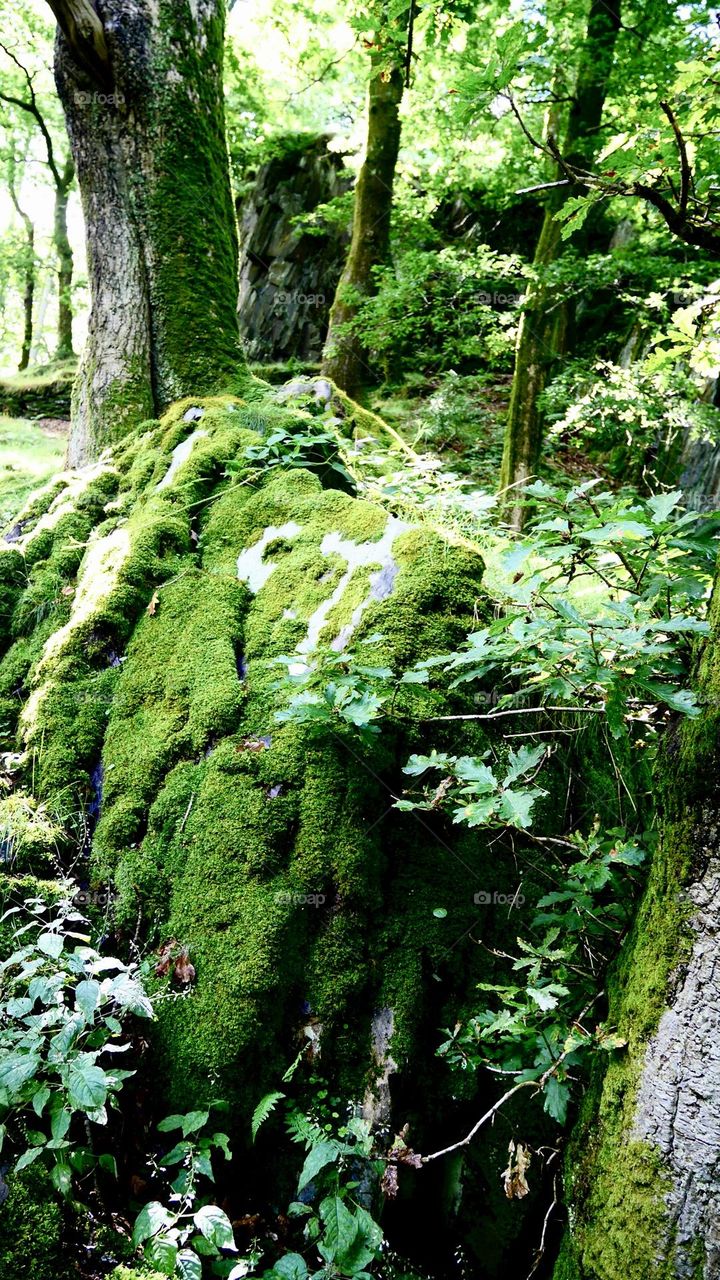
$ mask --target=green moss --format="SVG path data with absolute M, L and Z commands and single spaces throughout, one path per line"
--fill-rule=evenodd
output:
M 56 1280 L 69 1280 L 73 1270 L 63 1239 L 63 1214 L 47 1175 L 36 1166 L 9 1180 L 10 1191 L 6 1201 L 0 1208 L 0 1274 L 4 1280 L 47 1280 L 51 1276 Z
M 698 829 L 695 813 L 680 802 L 676 779 L 682 777 L 684 798 L 692 803 L 693 771 L 698 768 L 698 743 L 706 738 L 700 722 L 687 722 L 667 746 L 656 789 L 664 798 L 666 816 L 659 846 L 653 858 L 647 885 L 630 934 L 608 982 L 609 1020 L 628 1041 L 627 1048 L 614 1055 L 604 1075 L 598 1062 L 593 1087 L 586 1093 L 566 1161 L 566 1182 L 572 1209 L 572 1243 L 583 1280 L 620 1280 L 634 1274 L 668 1280 L 675 1275 L 670 1227 L 664 1197 L 669 1177 L 655 1151 L 631 1137 L 638 1086 L 646 1047 L 667 1005 L 671 976 L 687 955 L 690 944 L 688 924 L 690 908 L 684 892 L 701 860 L 702 831 Z
M 16 417 L 28 417 L 69 418 L 71 390 L 75 373 L 75 361 L 56 364 L 0 379 L 0 414 Z

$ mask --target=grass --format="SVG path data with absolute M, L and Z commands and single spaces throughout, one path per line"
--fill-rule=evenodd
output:
M 23 419 L 0 417 L 0 524 L 6 525 L 24 504 L 29 494 L 48 479 L 53 473 L 62 469 L 66 443 L 64 433 L 46 428 L 36 422 Z

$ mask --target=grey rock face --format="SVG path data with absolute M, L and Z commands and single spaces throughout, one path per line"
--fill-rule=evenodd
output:
M 328 151 L 328 138 L 309 137 L 305 140 L 293 140 L 293 145 L 261 167 L 248 194 L 238 202 L 240 262 L 238 310 L 241 336 L 250 359 L 261 361 L 281 361 L 293 357 L 315 361 L 321 354 L 331 305 L 347 249 L 349 233 L 334 231 L 312 236 L 294 226 L 293 219 L 318 207 L 350 188 L 351 181 L 339 154 Z

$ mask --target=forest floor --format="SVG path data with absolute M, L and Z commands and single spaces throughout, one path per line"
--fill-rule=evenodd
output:
M 56 472 L 62 469 L 69 423 L 60 419 L 40 419 L 35 421 L 0 416 L 0 523 L 5 524 L 22 508 L 30 492 L 42 484 Z

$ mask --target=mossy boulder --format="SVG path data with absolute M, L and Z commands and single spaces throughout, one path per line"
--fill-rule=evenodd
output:
M 67 1280 L 75 1273 L 64 1246 L 63 1232 L 65 1215 L 51 1185 L 49 1175 L 36 1166 L 17 1176 L 12 1176 L 7 1186 L 0 1178 L 0 1190 L 6 1197 L 0 1209 L 0 1276 L 5 1280 Z
M 188 951 L 196 977 L 182 997 L 162 1002 L 153 1047 L 166 1096 L 179 1106 L 224 1091 L 248 1110 L 309 1035 L 322 1043 L 323 1062 L 356 1098 L 367 1088 L 378 1009 L 391 1011 L 386 1053 L 402 1069 L 429 1028 L 425 1053 L 432 1075 L 437 1028 L 455 1015 L 459 992 L 469 993 L 486 963 L 473 941 L 458 942 L 479 916 L 474 896 L 489 878 L 500 889 L 513 871 L 492 866 L 485 839 L 395 810 L 408 754 L 459 730 L 428 723 L 447 703 L 410 685 L 400 688 L 381 735 L 363 737 L 341 722 L 325 728 L 276 720 L 277 658 L 299 648 L 311 662 L 315 644 L 332 644 L 338 652 L 377 636 L 366 649 L 373 662 L 402 672 L 418 660 L 455 647 L 485 609 L 479 556 L 450 544 L 428 527 L 408 525 L 379 506 L 330 488 L 303 468 L 264 467 L 246 456 L 281 423 L 307 431 L 313 420 L 283 392 L 259 388 L 252 403 L 224 396 L 179 404 L 160 422 L 148 422 L 92 467 L 62 475 L 37 496 L 11 527 L 0 564 L 7 597 L 0 692 L 8 748 L 23 752 L 13 791 L 35 819 L 18 871 L 48 875 L 40 817 L 52 828 L 56 859 L 65 844 L 88 855 L 88 878 L 96 888 L 112 885 L 117 946 L 133 935 L 149 950 L 172 941 Z M 463 727 L 466 749 L 478 735 Z

